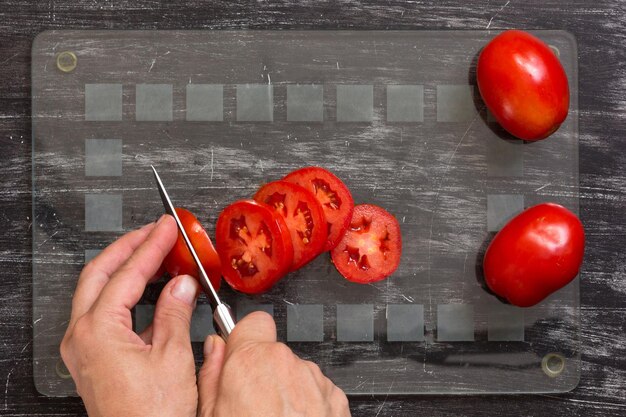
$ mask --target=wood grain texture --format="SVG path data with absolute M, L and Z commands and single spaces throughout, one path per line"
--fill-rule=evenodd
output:
M 569 394 L 555 396 L 473 397 L 369 397 L 352 399 L 351 408 L 354 416 L 411 416 L 421 414 L 437 416 L 480 415 L 618 416 L 626 413 L 626 320 L 626 259 L 623 249 L 626 243 L 626 177 L 622 169 L 626 163 L 626 48 L 626 3 L 618 1 L 573 1 L 566 4 L 558 0 L 539 2 L 477 1 L 467 5 L 463 1 L 427 2 L 402 2 L 398 1 L 212 2 L 189 0 L 176 2 L 140 1 L 97 2 L 88 0 L 35 2 L 7 0 L 0 5 L 0 158 L 0 267 L 3 272 L 0 294 L 0 388 L 0 414 L 10 416 L 29 415 L 44 416 L 84 415 L 80 399 L 47 399 L 36 393 L 32 380 L 31 198 L 30 193 L 30 47 L 35 34 L 49 28 L 150 29 L 228 29 L 243 28 L 268 29 L 315 28 L 419 29 L 499 29 L 503 28 L 566 29 L 576 36 L 579 47 L 580 168 L 581 214 L 588 238 L 581 290 L 583 370 L 580 386 Z

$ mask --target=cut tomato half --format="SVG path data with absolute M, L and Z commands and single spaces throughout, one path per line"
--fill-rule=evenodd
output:
M 324 214 L 320 204 L 313 193 L 299 185 L 285 181 L 275 181 L 262 186 L 254 196 L 255 200 L 271 206 L 285 221 L 290 232 L 294 254 L 291 270 L 296 270 L 309 262 L 321 253 L 326 243 L 327 235 L 327 225 Z
M 184 228 L 186 233 L 192 244 L 215 290 L 219 290 L 221 281 L 221 264 L 220 259 L 212 243 L 210 238 L 201 224 L 195 216 L 189 211 L 183 208 L 176 208 L 176 212 Z M 179 231 L 177 240 L 174 246 L 165 258 L 163 264 L 168 274 L 174 277 L 180 275 L 190 275 L 198 278 L 200 274 L 197 266 L 185 242 L 181 233 Z
M 331 253 L 332 260 L 339 273 L 350 281 L 358 283 L 369 283 L 379 281 L 391 275 L 398 267 L 400 262 L 402 246 L 399 222 L 394 216 L 382 208 L 374 205 L 365 204 L 355 206 L 349 227 L 343 238 Z
M 243 200 L 234 203 L 225 208 L 218 218 L 216 229 L 216 241 L 217 249 L 222 265 L 222 274 L 229 285 L 235 290 L 250 294 L 262 293 L 268 290 L 288 272 L 293 260 L 293 248 L 290 233 L 284 220 L 268 205 L 251 200 Z
M 283 180 L 297 184 L 307 189 L 313 193 L 319 202 L 323 210 L 327 225 L 327 239 L 322 251 L 332 250 L 337 245 L 346 232 L 350 223 L 354 206 L 354 202 L 351 193 L 344 183 L 336 176 L 326 169 L 319 167 L 307 167 L 291 172 Z

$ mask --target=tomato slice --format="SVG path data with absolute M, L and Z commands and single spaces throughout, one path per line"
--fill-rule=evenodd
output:
M 327 238 L 327 229 L 325 217 L 321 206 L 313 193 L 301 186 L 285 181 L 275 181 L 262 186 L 254 196 L 255 200 L 271 206 L 277 214 L 283 217 L 290 232 L 294 254 L 291 270 L 298 269 L 313 259 L 322 252 Z
M 261 293 L 268 290 L 288 272 L 293 260 L 293 248 L 290 234 L 284 219 L 280 216 L 268 205 L 251 200 L 241 200 L 230 205 L 223 210 L 218 219 L 216 227 L 216 241 L 217 249 L 222 265 L 222 274 L 229 285 L 235 290 L 249 294 Z
M 221 279 L 221 263 L 218 254 L 214 248 L 210 238 L 196 217 L 189 211 L 183 208 L 176 208 L 176 212 L 212 284 L 216 291 L 219 290 Z M 199 270 L 180 232 L 179 231 L 177 241 L 172 249 L 165 258 L 163 264 L 166 270 L 172 277 L 180 275 L 189 275 L 199 278 Z
M 382 280 L 392 274 L 398 267 L 400 262 L 402 245 L 399 223 L 394 216 L 382 208 L 374 205 L 365 204 L 355 206 L 349 228 L 341 241 L 331 252 L 331 258 L 336 268 L 347 280 L 358 283 L 369 283 Z
M 339 242 L 346 232 L 350 223 L 354 206 L 354 202 L 351 193 L 344 183 L 337 177 L 326 169 L 319 167 L 306 167 L 292 172 L 282 179 L 297 184 L 306 188 L 313 193 L 321 205 L 327 222 L 327 240 L 322 251 L 332 250 Z

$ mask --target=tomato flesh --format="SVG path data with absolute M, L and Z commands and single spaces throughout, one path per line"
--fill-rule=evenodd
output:
M 485 103 L 500 125 L 510 133 L 518 138 L 530 141 L 544 139 L 556 131 L 567 116 L 569 105 L 569 89 L 567 77 L 559 60 L 549 47 L 539 39 L 529 33 L 517 30 L 509 30 L 500 34 L 490 41 L 480 54 L 477 64 L 477 81 L 480 93 Z
M 399 222 L 395 217 L 385 210 L 375 205 L 364 204 L 355 206 L 349 228 L 340 242 L 331 252 L 332 260 L 338 271 L 349 281 L 360 283 L 369 283 L 379 281 L 391 275 L 398 267 L 400 262 L 402 246 Z
M 583 259 L 585 239 L 582 223 L 572 212 L 557 204 L 544 203 L 530 208 L 521 213 L 504 226 L 496 235 L 490 244 L 485 254 L 483 265 L 485 280 L 488 286 L 492 291 L 512 304 L 521 307 L 528 307 L 538 303 L 573 280 L 578 273 Z
M 251 200 L 243 200 L 234 203 L 224 209 L 218 219 L 216 227 L 216 241 L 217 249 L 222 265 L 222 274 L 229 285 L 235 290 L 250 294 L 260 293 L 268 290 L 288 272 L 293 260 L 293 248 L 290 234 L 284 219 L 280 216 L 268 205 Z
M 260 188 L 254 197 L 255 200 L 266 204 L 274 208 L 275 212 L 284 219 L 290 232 L 294 254 L 291 270 L 297 270 L 320 254 L 326 242 L 327 234 L 327 227 L 323 211 L 317 199 L 310 191 L 296 184 L 285 181 L 276 181 L 267 184 Z
M 219 290 L 221 281 L 221 264 L 219 256 L 214 248 L 210 238 L 196 217 L 189 211 L 183 208 L 176 208 L 176 212 L 184 228 L 186 233 L 192 244 L 215 290 Z M 200 274 L 197 266 L 185 242 L 181 233 L 179 231 L 177 240 L 174 246 L 165 258 L 163 264 L 166 270 L 172 277 L 180 275 L 190 275 L 198 278 Z
M 350 223 L 354 206 L 354 202 L 351 193 L 344 183 L 337 177 L 329 171 L 320 167 L 307 167 L 291 172 L 283 180 L 297 184 L 309 190 L 314 195 L 321 205 L 327 224 L 327 235 L 326 242 L 322 250 L 325 251 L 333 249 L 339 242 L 346 232 Z

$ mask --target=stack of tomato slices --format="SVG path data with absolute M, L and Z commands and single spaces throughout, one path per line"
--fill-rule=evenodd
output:
M 355 206 L 350 191 L 340 179 L 328 170 L 318 167 L 306 167 L 292 172 L 282 179 L 262 185 L 252 199 L 238 201 L 226 207 L 219 216 L 216 226 L 216 250 L 198 220 L 185 209 L 176 209 L 202 263 L 214 286 L 219 289 L 220 274 L 233 289 L 250 295 L 267 291 L 289 272 L 299 269 L 324 252 L 330 251 L 333 264 L 347 280 L 358 283 L 369 283 L 385 279 L 399 267 L 402 246 L 399 225 L 395 217 L 380 207 L 367 204 Z M 198 272 L 181 235 L 165 262 L 165 269 L 172 275 L 183 273 L 198 276 Z

